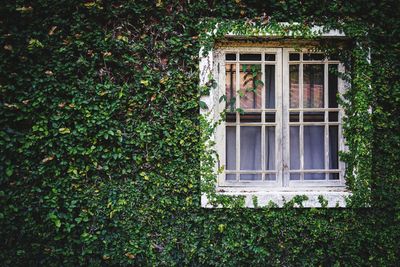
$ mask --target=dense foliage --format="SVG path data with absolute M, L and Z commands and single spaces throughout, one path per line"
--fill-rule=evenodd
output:
M 0 5 L 0 147 L 0 261 L 1 265 L 212 265 L 307 266 L 311 265 L 394 266 L 399 262 L 400 218 L 400 109 L 400 33 L 399 4 L 395 1 L 239 1 L 42 1 L 3 1 Z M 347 161 L 349 188 L 353 189 L 352 209 L 292 209 L 293 202 L 282 209 L 248 209 L 237 207 L 226 209 L 200 209 L 200 158 L 205 165 L 213 163 L 204 139 L 211 130 L 199 115 L 199 96 L 208 90 L 199 89 L 199 46 L 212 47 L 214 36 L 205 35 L 218 22 L 233 21 L 243 25 L 250 22 L 272 24 L 278 21 L 299 22 L 300 26 L 315 23 L 344 30 L 356 45 L 344 57 L 350 58 L 352 88 L 344 101 L 348 117 L 345 132 L 350 152 L 342 157 Z

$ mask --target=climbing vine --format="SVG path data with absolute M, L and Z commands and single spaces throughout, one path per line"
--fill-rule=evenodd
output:
M 89 1 L 66 1 L 4 1 L 0 7 L 0 232 L 2 241 L 0 259 L 3 265 L 124 266 L 132 265 L 259 266 L 366 266 L 395 266 L 398 261 L 399 219 L 400 122 L 399 117 L 399 37 L 398 2 L 330 1 L 324 4 L 319 1 Z M 250 35 L 266 33 L 312 39 L 319 36 L 310 31 L 311 25 L 320 25 L 322 30 L 341 29 L 351 41 L 350 50 L 323 44 L 319 48 L 327 53 L 337 53 L 350 71 L 342 76 L 350 82 L 350 89 L 342 101 L 346 110 L 345 133 L 349 152 L 341 156 L 347 163 L 347 182 L 354 195 L 348 209 L 293 209 L 306 199 L 300 195 L 279 210 L 272 204 L 264 208 L 244 209 L 242 197 L 231 199 L 214 193 L 216 155 L 210 138 L 216 123 L 199 114 L 199 108 L 206 109 L 199 97 L 210 92 L 215 84 L 211 76 L 208 83 L 199 87 L 199 52 L 206 54 L 227 32 Z M 214 204 L 230 208 L 206 209 L 200 208 L 201 194 L 206 192 Z

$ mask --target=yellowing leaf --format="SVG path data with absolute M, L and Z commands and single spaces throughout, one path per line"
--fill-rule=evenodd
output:
M 125 42 L 128 42 L 128 37 L 122 35 L 118 35 L 117 37 L 117 41 L 118 40 Z
M 135 257 L 135 255 L 129 252 L 124 255 L 130 259 L 134 259 Z
M 149 81 L 147 80 L 142 80 L 139 82 L 145 86 L 148 86 L 149 85 Z
M 4 44 L 4 49 L 10 51 L 12 51 L 13 50 L 12 45 L 6 44 L 5 46 Z
M 45 158 L 42 160 L 42 163 L 45 163 L 54 159 L 54 156 L 50 156 Z
M 70 129 L 68 128 L 59 128 L 59 133 L 64 134 L 69 134 L 70 133 Z
M 50 35 L 50 36 L 54 34 L 54 33 L 57 28 L 57 26 L 54 26 L 49 30 L 48 35 Z
M 16 11 L 23 13 L 29 13 L 33 11 L 33 8 L 30 6 L 22 6 L 24 7 L 20 7 L 16 8 Z
M 94 7 L 96 4 L 95 2 L 87 2 L 83 4 L 85 5 L 84 6 L 88 8 Z
M 164 76 L 161 80 L 160 78 L 160 83 L 163 84 L 165 84 L 168 80 L 168 76 Z

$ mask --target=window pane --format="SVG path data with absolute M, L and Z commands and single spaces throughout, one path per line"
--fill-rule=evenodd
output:
M 240 170 L 261 170 L 261 127 L 255 126 L 241 126 L 240 129 Z
M 261 61 L 261 54 L 240 54 L 240 60 L 243 61 Z
M 325 173 L 305 173 L 304 176 L 304 180 L 325 180 Z
M 266 92 L 265 107 L 268 108 L 275 108 L 275 65 L 265 65 L 265 84 Z
M 324 54 L 316 53 L 307 54 L 305 52 L 303 55 L 303 60 L 307 61 L 308 60 L 324 60 L 325 57 Z
M 228 54 L 227 53 L 225 59 L 228 60 L 230 60 L 235 61 L 236 59 L 236 54 L 232 53 Z
M 251 112 L 253 113 L 249 113 L 241 114 L 240 117 L 240 122 L 243 123 L 260 123 L 261 121 L 261 113 L 255 113 Z
M 339 173 L 330 173 L 329 176 L 329 180 L 339 180 Z
M 304 126 L 304 169 L 324 169 L 324 126 Z
M 299 147 L 300 149 L 299 138 L 299 126 L 291 126 L 290 129 L 290 169 L 292 170 L 296 170 L 300 169 L 300 152 Z
M 290 122 L 299 122 L 299 112 L 290 112 L 290 116 L 289 114 L 290 120 L 289 118 Z
M 226 106 L 227 108 L 232 110 L 233 112 L 235 109 L 235 102 L 236 82 L 236 65 L 234 64 L 226 64 L 226 71 L 225 69 L 226 75 L 225 82 L 226 88 L 225 93 L 226 91 Z
M 265 54 L 265 61 L 275 61 L 275 54 Z
M 273 181 L 276 180 L 276 175 L 274 174 L 265 174 L 265 180 L 269 181 Z
M 329 102 L 328 100 L 329 106 L 329 108 L 337 108 L 338 106 L 337 98 L 338 90 L 338 78 L 337 74 L 338 68 L 338 64 L 329 64 L 328 83 L 328 94 Z
M 265 122 L 275 122 L 275 112 L 268 112 L 266 113 L 265 114 Z
M 241 64 L 240 67 L 240 107 L 244 109 L 257 109 L 261 108 L 261 91 L 263 83 L 261 80 L 261 65 Z
M 290 176 L 290 180 L 300 180 L 300 173 L 291 173 Z
M 289 61 L 299 61 L 300 59 L 300 54 L 298 53 L 290 53 L 289 56 Z
M 268 170 L 275 170 L 275 127 L 266 127 L 265 130 L 265 162 L 266 164 L 265 169 Z
M 262 179 L 262 175 L 260 174 L 241 174 L 240 176 L 240 180 L 260 180 Z
M 338 120 L 338 112 L 329 112 L 329 121 L 332 122 L 337 122 Z
M 329 157 L 330 159 L 329 164 L 329 168 L 332 169 L 338 169 L 338 126 L 329 126 Z
M 289 91 L 290 97 L 290 108 L 295 108 L 299 107 L 299 65 L 290 65 L 289 68 L 290 73 L 289 74 L 289 81 L 290 93 Z
M 236 113 L 226 113 L 226 122 L 232 123 L 236 122 Z
M 304 112 L 303 117 L 303 121 L 306 122 L 324 122 L 324 118 L 325 114 L 324 112 Z
M 226 180 L 230 181 L 235 180 L 236 180 L 236 174 L 226 174 Z
M 226 169 L 229 170 L 235 170 L 236 168 L 236 127 L 226 127 Z
M 306 108 L 324 108 L 324 65 L 318 64 L 306 64 L 304 65 L 303 94 L 303 106 Z

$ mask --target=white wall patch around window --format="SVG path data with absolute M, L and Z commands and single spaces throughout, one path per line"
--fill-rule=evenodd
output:
M 310 199 L 303 204 L 310 207 L 319 206 L 318 196 L 322 195 L 328 199 L 328 206 L 345 206 L 344 198 L 350 194 L 346 191 L 344 177 L 344 163 L 339 160 L 338 152 L 345 149 L 342 135 L 341 122 L 344 113 L 337 101 L 337 95 L 343 92 L 344 82 L 337 77 L 336 72 L 343 71 L 343 67 L 336 58 L 327 58 L 321 53 L 285 48 L 245 47 L 235 46 L 216 49 L 210 54 L 208 60 L 203 62 L 201 68 L 205 69 L 208 62 L 218 85 L 208 97 L 203 98 L 211 108 L 209 114 L 216 122 L 222 114 L 226 120 L 218 126 L 214 137 L 219 158 L 219 164 L 224 170 L 218 177 L 216 190 L 222 194 L 246 196 L 246 206 L 251 206 L 253 197 L 257 195 L 259 206 L 265 205 L 272 201 L 280 206 L 296 195 L 306 195 Z M 202 206 L 207 206 L 207 200 L 204 196 Z M 217 100 L 222 97 L 227 101 L 221 103 Z

